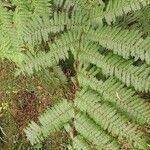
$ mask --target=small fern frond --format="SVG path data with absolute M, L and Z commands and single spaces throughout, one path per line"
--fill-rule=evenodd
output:
M 105 131 L 99 126 L 87 116 L 83 114 L 78 114 L 77 119 L 76 117 L 76 122 L 75 127 L 78 132 L 95 147 L 99 150 L 103 149 L 107 149 L 120 150 L 120 147 L 118 142 L 109 135 L 105 133 Z
M 56 104 L 51 108 L 47 110 L 44 114 L 39 117 L 39 121 L 40 125 L 37 124 L 33 122 L 30 123 L 28 127 L 24 130 L 27 136 L 27 137 L 30 141 L 32 145 L 40 142 L 44 140 L 44 138 L 48 137 L 50 134 L 55 132 L 62 128 L 64 124 L 65 124 L 70 121 L 73 116 L 74 116 L 74 112 L 73 107 L 71 103 L 67 102 L 67 100 L 64 100 Z
M 146 140 L 141 136 L 143 135 L 137 132 L 139 126 L 138 125 L 131 122 L 123 115 L 116 110 L 113 106 L 106 102 L 103 102 L 101 99 L 103 98 L 98 95 L 85 90 L 81 90 L 83 91 L 79 92 L 75 100 L 75 105 L 82 111 L 87 113 L 97 124 L 101 126 L 101 128 L 109 133 L 113 136 L 120 138 L 126 138 L 128 142 L 130 145 L 134 145 L 135 148 L 144 149 L 148 149 L 147 146 Z
M 89 87 L 102 95 L 104 101 L 107 101 L 116 105 L 117 108 L 124 113 L 128 117 L 134 121 L 143 125 L 144 124 L 149 124 L 150 126 L 150 108 L 148 103 L 145 103 L 143 99 L 136 95 L 135 91 L 132 90 L 125 87 L 124 86 L 123 84 L 112 78 L 110 78 L 105 81 L 99 80 L 95 78 L 91 75 L 88 75 L 88 72 L 84 72 L 86 73 L 80 73 L 79 76 L 78 80 L 82 87 Z
M 42 40 L 46 42 L 48 39 L 49 18 L 47 17 L 50 15 L 47 11 L 47 14 L 44 13 L 42 16 L 41 12 L 46 11 L 44 7 L 45 7 L 43 3 L 46 3 L 46 1 L 40 2 L 40 0 L 34 1 L 33 0 L 32 4 L 27 0 L 18 0 L 20 1 L 15 1 L 14 4 L 16 7 L 15 11 L 14 12 L 14 22 L 17 28 L 16 28 L 19 35 L 22 40 L 27 43 L 30 44 L 34 45 L 42 42 Z M 50 6 L 49 5 L 47 2 L 47 6 L 46 8 Z M 51 8 L 47 8 L 49 9 Z M 33 6 L 34 5 L 36 6 Z M 33 9 L 35 10 L 32 10 Z
M 19 37 L 20 38 L 24 40 L 24 37 L 28 29 L 27 28 L 27 23 L 31 20 L 32 14 L 33 13 L 29 10 L 31 9 L 30 6 L 30 2 L 27 0 L 16 0 L 18 1 L 13 1 L 13 5 L 17 6 L 16 7 L 15 12 L 14 10 L 13 20 L 16 27 L 17 32 Z
M 98 26 L 100 25 L 101 27 L 103 24 L 103 16 L 104 18 L 103 13 L 103 7 L 101 7 L 97 5 L 93 7 L 89 10 L 89 20 L 90 24 L 91 24 L 97 27 Z

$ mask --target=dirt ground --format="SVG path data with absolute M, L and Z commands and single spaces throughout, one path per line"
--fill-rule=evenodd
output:
M 35 147 L 31 147 L 24 134 L 23 129 L 28 123 L 31 120 L 37 121 L 37 117 L 38 117 L 40 112 L 41 114 L 46 108 L 51 106 L 59 100 L 66 95 L 63 91 L 61 87 L 59 87 L 56 89 L 51 89 L 48 84 L 44 80 L 41 74 L 37 76 L 28 77 L 22 76 L 15 78 L 14 75 L 15 69 L 15 65 L 7 61 L 3 62 L 0 62 L 0 150 L 32 150 L 36 149 L 45 150 L 65 150 L 67 145 L 69 141 L 67 135 L 64 131 L 59 132 L 49 137 L 43 144 L 37 145 Z

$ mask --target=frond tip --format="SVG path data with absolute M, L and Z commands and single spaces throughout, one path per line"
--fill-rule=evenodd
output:
M 39 121 L 40 125 L 34 122 L 31 122 L 28 127 L 24 130 L 26 134 L 27 137 L 31 143 L 33 145 L 42 141 L 47 137 L 50 136 L 48 135 L 57 131 L 63 127 L 63 125 L 70 121 L 71 119 L 74 115 L 74 111 L 71 103 L 67 102 L 67 100 L 64 100 L 60 102 L 59 103 L 54 105 L 53 107 L 48 109 L 44 114 L 39 117 Z

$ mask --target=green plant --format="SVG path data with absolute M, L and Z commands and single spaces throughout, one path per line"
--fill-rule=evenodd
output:
M 150 50 L 149 19 L 150 1 L 148 0 L 62 0 L 20 0 L 0 1 L 0 24 L 1 28 L 0 53 L 0 58 L 7 58 L 15 62 L 17 66 L 16 71 L 16 75 L 23 74 L 31 75 L 36 72 L 40 71 L 44 71 L 50 68 L 54 68 L 64 60 L 69 60 L 73 55 L 75 75 L 71 79 L 75 88 L 75 96 L 74 100 L 62 100 L 39 117 L 39 123 L 31 122 L 25 130 L 27 137 L 33 145 L 41 142 L 51 134 L 63 128 L 68 132 L 72 141 L 67 149 L 85 150 L 92 149 L 103 149 L 116 150 L 123 149 L 124 144 L 131 149 L 140 149 L 147 150 L 150 148 L 146 133 L 142 132 L 144 128 L 149 127 L 150 123 L 150 108 L 149 103 L 139 96 L 136 92 L 150 92 Z M 63 72 L 59 71 L 59 78 L 64 78 Z

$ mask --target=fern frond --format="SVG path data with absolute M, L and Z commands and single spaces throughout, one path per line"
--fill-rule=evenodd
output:
M 43 7 L 43 3 L 45 3 L 47 2 L 45 1 L 44 0 L 42 4 L 39 0 L 33 2 L 31 2 L 35 4 L 30 5 L 32 4 L 27 0 L 18 0 L 20 1 L 15 1 L 14 4 L 16 7 L 14 14 L 14 21 L 17 28 L 16 28 L 18 33 L 20 37 L 21 38 L 27 43 L 35 45 L 35 43 L 41 43 L 43 39 L 44 42 L 48 41 L 48 32 L 49 34 L 48 28 L 50 27 L 49 24 L 48 11 L 46 15 L 45 12 L 42 17 L 41 13 L 43 13 L 40 11 L 46 11 Z M 48 7 L 50 6 L 48 4 L 44 4 Z M 32 9 L 36 10 L 35 11 L 33 14 Z M 37 5 L 35 6 L 31 6 L 33 5 Z M 40 7 L 42 8 L 38 8 L 38 6 Z M 34 7 L 36 8 L 31 8 Z
M 81 86 L 85 87 L 89 87 L 88 86 L 92 89 L 96 91 L 102 95 L 104 101 L 108 101 L 115 104 L 117 108 L 125 114 L 127 114 L 125 115 L 138 123 L 143 124 L 149 124 L 150 126 L 150 108 L 148 103 L 145 103 L 143 99 L 136 95 L 135 91 L 132 90 L 125 87 L 124 86 L 123 84 L 112 78 L 107 79 L 106 81 L 98 80 L 91 75 L 88 75 L 88 72 L 84 72 L 86 73 L 80 73 L 79 76 L 78 80 Z
M 98 52 L 99 46 L 96 44 L 94 44 L 90 43 L 92 44 L 87 45 L 79 56 L 81 62 L 86 63 L 90 63 L 94 64 L 98 67 L 102 69 L 102 73 L 107 76 L 113 76 L 117 77 L 117 78 L 128 86 L 130 87 L 132 86 L 136 89 L 134 90 L 149 92 L 150 90 L 150 75 L 149 77 L 150 71 L 150 66 L 144 64 L 140 66 L 135 66 L 133 61 L 131 60 L 126 60 L 121 57 L 110 52 L 110 53 L 103 55 Z M 93 45 L 93 47 L 91 50 L 91 45 Z
M 73 141 L 73 149 L 78 150 L 91 150 L 91 149 L 90 145 L 86 142 L 82 136 L 79 135 L 75 137 Z
M 4 5 L 2 1 L 0 1 L 0 25 L 5 25 L 5 27 L 11 27 L 12 25 L 13 17 L 12 19 L 13 15 L 12 11 L 8 11 L 6 7 Z
M 134 145 L 135 148 L 144 149 L 148 149 L 147 146 L 146 140 L 144 140 L 144 139 L 140 133 L 137 133 L 138 128 L 139 126 L 138 125 L 131 122 L 123 115 L 120 114 L 114 107 L 107 103 L 102 101 L 100 96 L 84 90 L 80 91 L 82 92 L 79 92 L 75 100 L 75 105 L 82 111 L 87 113 L 95 122 L 112 135 L 119 138 L 126 138 L 128 141 L 130 145 Z
M 137 17 L 139 18 L 137 20 L 139 25 L 136 25 L 140 28 L 142 28 L 140 29 L 144 31 L 144 33 L 146 33 L 150 34 L 150 15 L 149 17 L 150 11 L 150 5 L 148 5 L 148 6 L 144 8 L 141 10 L 140 11 L 139 15 Z
M 142 34 L 135 30 L 130 30 L 114 27 L 104 26 L 106 27 L 102 27 L 95 30 L 89 30 L 87 34 L 87 38 L 93 41 L 98 42 L 99 42 L 100 45 L 108 49 L 114 50 L 113 51 L 114 53 L 119 55 L 126 59 L 129 59 L 131 55 L 136 60 L 140 58 L 141 60 L 145 60 L 147 64 L 150 64 L 150 58 L 149 41 L 149 37 L 148 37 L 145 39 L 141 38 Z
M 85 23 L 88 19 L 86 14 L 81 12 L 72 12 L 69 14 L 68 12 L 64 12 L 56 11 L 52 14 L 50 13 L 51 9 L 50 7 L 51 3 L 49 2 L 52 0 L 41 1 L 43 0 L 38 0 L 32 1 L 32 5 L 29 1 L 22 0 L 24 1 L 19 0 L 14 3 L 16 7 L 14 14 L 14 21 L 16 25 L 18 33 L 19 34 L 21 39 L 23 39 L 24 42 L 34 46 L 43 42 L 47 42 L 49 37 L 50 32 L 51 33 L 55 33 L 63 31 L 66 27 L 69 29 L 75 26 L 79 26 Z
M 74 11 L 78 11 L 82 10 L 87 11 L 91 9 L 94 5 L 98 5 L 100 3 L 97 1 L 84 0 L 80 1 L 82 0 L 65 0 L 63 4 L 63 1 L 61 0 L 55 0 L 55 2 L 54 2 L 57 7 L 60 8 L 61 7 L 63 9 L 68 11 L 72 6 L 73 10 Z
M 95 5 L 97 6 L 92 7 L 89 11 L 89 20 L 90 24 L 91 24 L 97 27 L 98 26 L 102 26 L 103 24 L 103 16 L 104 18 L 103 13 L 103 7 L 101 6 Z
M 118 18 L 116 22 L 116 25 L 121 27 L 121 26 L 125 28 L 134 28 L 141 31 L 142 33 L 147 35 L 148 34 L 150 33 L 150 15 L 149 17 L 150 11 L 150 5 L 146 5 L 148 6 L 141 8 L 143 9 L 137 10 L 139 11 L 132 12 L 129 14 L 127 14 L 123 16 Z
M 61 87 L 65 87 L 65 86 L 67 83 L 67 79 L 64 73 L 60 67 L 58 66 L 54 66 L 56 67 L 53 67 L 49 69 L 44 69 L 40 72 L 38 72 L 38 75 L 39 77 L 42 81 L 42 83 L 45 83 L 50 90 L 54 90 L 59 88 Z
M 72 6 L 73 8 L 73 9 L 77 11 L 82 9 L 83 10 L 87 12 L 90 11 L 91 14 L 91 11 L 94 15 L 91 16 L 91 18 L 93 17 L 96 22 L 101 22 L 101 20 L 105 18 L 108 24 L 111 24 L 111 22 L 115 22 L 117 17 L 120 16 L 127 14 L 129 12 L 139 10 L 143 7 L 148 5 L 149 4 L 149 0 L 138 0 L 140 1 L 134 0 L 127 1 L 125 0 L 120 0 L 119 2 L 117 1 L 112 0 L 108 1 L 108 3 L 106 6 L 105 4 L 102 0 L 98 1 L 80 0 L 69 0 L 65 1 L 65 2 L 64 6 L 63 3 L 58 0 L 59 1 L 55 0 L 58 2 L 55 4 L 59 4 L 59 8 L 61 5 L 64 9 L 69 10 Z M 96 7 L 100 4 L 102 8 L 106 7 L 106 10 L 104 10 L 99 7 Z
M 22 45 L 23 44 L 21 39 L 18 37 L 17 33 L 13 24 L 13 12 L 11 10 L 7 10 L 4 6 L 2 2 L 0 0 L 0 29 L 1 33 L 0 38 L 1 39 L 0 44 L 0 56 L 2 59 L 6 58 L 17 63 L 21 63 L 23 61 L 24 57 L 21 51 L 23 50 Z
M 28 29 L 27 28 L 27 23 L 31 20 L 32 14 L 33 13 L 29 10 L 31 9 L 30 6 L 30 2 L 27 0 L 18 0 L 16 1 L 17 0 L 13 1 L 13 5 L 17 6 L 16 7 L 15 11 L 14 12 L 13 20 L 16 27 L 17 32 L 19 37 L 20 38 L 24 40 L 24 37 Z
M 125 0 L 121 0 L 118 2 L 119 1 L 109 0 L 108 3 L 107 8 L 106 6 L 106 11 L 104 13 L 105 18 L 108 24 L 111 24 L 112 21 L 115 21 L 116 17 L 120 16 L 124 16 L 123 15 L 128 13 L 129 12 L 139 10 L 143 7 L 148 5 L 149 3 L 150 5 L 150 1 L 148 0 L 127 0 L 129 1 Z
M 43 52 L 38 52 L 38 54 L 34 55 L 29 52 L 26 55 L 26 56 L 22 63 L 18 64 L 16 70 L 16 76 L 20 75 L 21 73 L 25 75 L 26 74 L 30 75 L 34 73 L 34 71 L 42 71 L 42 69 L 48 67 L 52 67 L 56 65 L 57 65 L 57 63 L 55 59 L 53 54 L 50 53 L 48 56 L 47 53 Z
M 120 148 L 120 147 L 116 140 L 112 137 L 109 135 L 105 133 L 103 129 L 101 129 L 101 127 L 95 124 L 94 121 L 93 121 L 87 116 L 83 114 L 78 114 L 77 119 L 76 117 L 76 122 L 75 127 L 78 132 L 87 140 L 93 144 L 96 148 L 97 149 L 99 150 L 104 149 L 108 149 L 119 150 Z
M 68 51 L 71 50 L 72 52 L 75 51 L 74 46 L 78 42 L 80 37 L 80 33 L 76 32 L 70 32 L 72 31 L 65 33 L 60 36 L 61 37 L 56 38 L 54 42 L 49 44 L 50 51 L 46 53 L 44 52 L 38 52 L 37 54 L 33 55 L 31 53 L 27 53 L 26 59 L 19 65 L 18 66 L 16 75 L 18 75 L 21 73 L 25 74 L 26 73 L 30 75 L 31 73 L 32 75 L 34 71 L 38 71 L 42 70 L 42 68 L 50 67 L 54 66 L 58 64 L 60 60 L 68 58 Z
M 74 115 L 74 112 L 73 107 L 71 103 L 67 102 L 67 100 L 64 100 L 60 102 L 59 103 L 54 105 L 53 107 L 48 109 L 44 114 L 39 117 L 39 121 L 40 125 L 37 124 L 33 122 L 30 123 L 28 127 L 24 130 L 27 136 L 27 137 L 30 141 L 32 145 L 40 142 L 44 140 L 44 138 L 48 137 L 50 133 L 53 133 L 57 131 L 62 128 L 65 123 L 69 122 Z
M 41 0 L 33 0 L 31 4 L 32 9 L 33 7 L 34 14 L 39 16 L 42 17 L 50 17 L 52 13 L 51 2 L 53 0 L 43 0 L 45 1 Z

